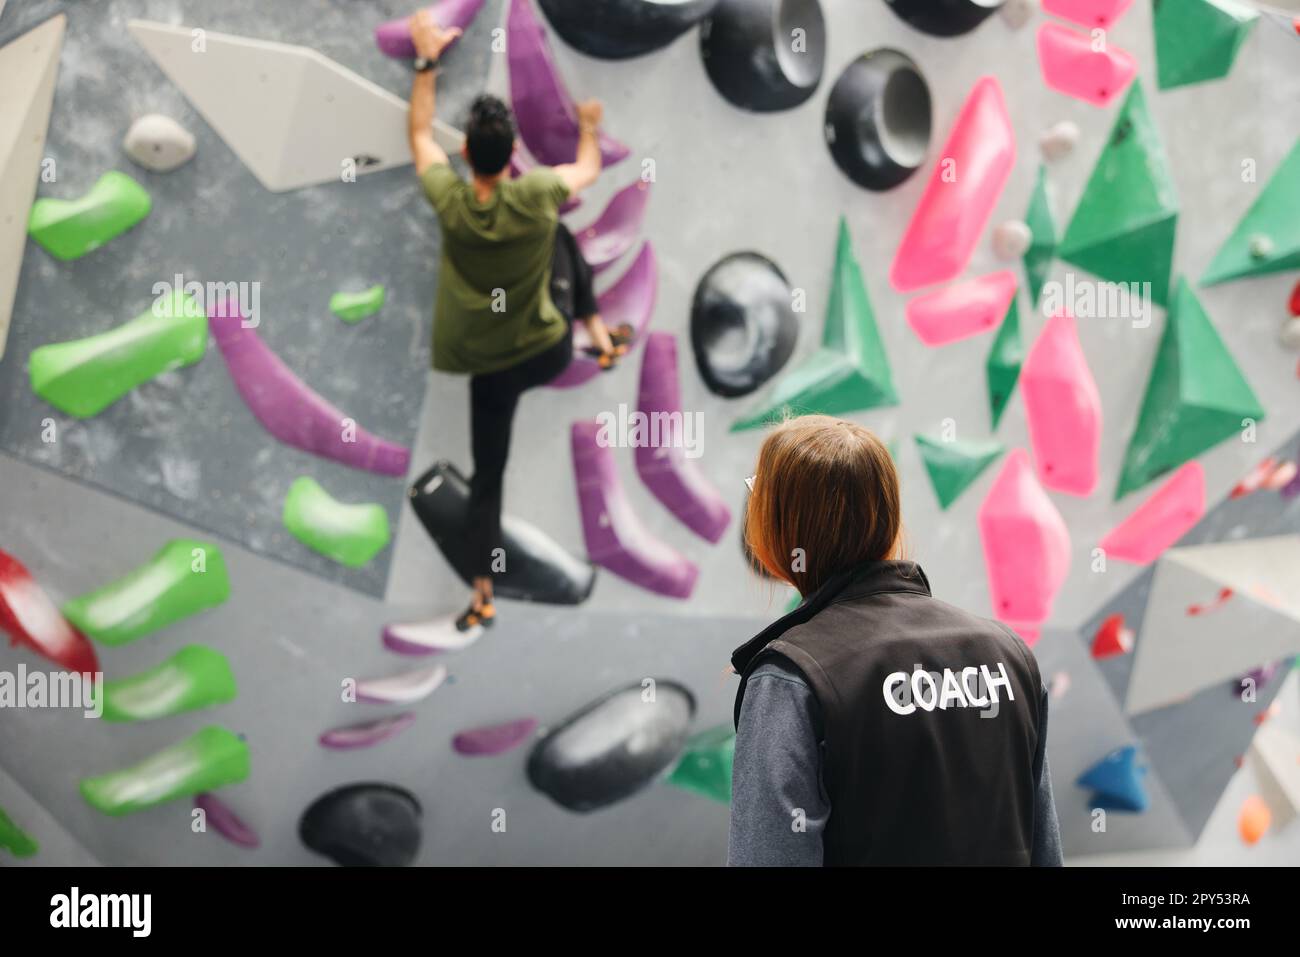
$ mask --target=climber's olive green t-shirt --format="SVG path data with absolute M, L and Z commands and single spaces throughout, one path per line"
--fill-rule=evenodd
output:
M 568 197 L 568 187 L 552 169 L 541 168 L 500 184 L 488 201 L 479 203 L 471 186 L 447 164 L 435 164 L 421 176 L 423 188 L 439 217 L 442 228 L 442 254 L 433 331 L 433 367 L 452 373 L 486 373 L 512 366 L 549 348 L 567 334 L 567 322 L 551 300 L 549 290 L 558 208 Z

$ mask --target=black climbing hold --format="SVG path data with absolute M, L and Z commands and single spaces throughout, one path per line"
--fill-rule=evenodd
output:
M 502 516 L 503 549 L 508 557 L 504 571 L 494 574 L 494 593 L 503 598 L 552 604 L 580 604 L 590 595 L 595 582 L 595 570 L 591 564 L 573 556 L 535 526 L 513 517 Z M 448 562 L 468 586 L 473 572 L 470 540 L 466 528 L 469 499 L 469 483 L 450 462 L 439 461 L 415 481 L 408 493 L 415 513 Z
M 945 37 L 962 35 L 975 29 L 989 16 L 1002 6 L 1005 0 L 883 0 L 901 18 L 917 30 L 931 35 Z
M 583 812 L 607 806 L 634 794 L 675 764 L 684 746 L 696 707 L 693 696 L 684 686 L 666 679 L 633 684 L 609 693 L 567 719 L 536 744 L 526 766 L 531 785 L 568 810 Z
M 408 866 L 414 861 L 421 843 L 421 806 L 411 793 L 397 786 L 381 783 L 360 783 L 342 787 L 322 795 L 303 813 L 299 825 L 299 836 L 305 846 L 343 866 Z
M 792 108 L 810 97 L 821 81 L 826 49 L 826 29 L 819 0 L 720 0 L 701 25 L 701 50 L 706 70 L 716 89 L 732 104 L 751 111 L 766 112 Z
M 857 184 L 874 191 L 888 190 L 902 183 L 923 164 L 929 146 L 932 117 L 929 89 L 916 64 L 904 54 L 892 49 L 880 49 L 864 54 L 851 62 L 839 76 L 828 98 L 824 130 L 830 152 L 839 168 Z
M 548 0 L 538 1 L 552 27 L 568 45 L 593 57 L 616 60 L 640 56 L 666 46 L 681 34 L 696 25 L 715 6 L 716 0 Z
M 698 369 L 708 389 L 724 397 L 739 397 L 753 392 L 782 368 L 793 351 L 799 329 L 789 284 L 777 266 L 767 258 L 751 251 L 729 255 L 710 268 L 696 288 L 691 313 L 691 340 Z

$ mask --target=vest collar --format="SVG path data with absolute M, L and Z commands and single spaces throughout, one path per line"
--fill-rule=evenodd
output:
M 893 592 L 909 592 L 929 596 L 931 592 L 927 577 L 919 565 L 909 561 L 868 561 L 837 574 L 790 612 L 777 620 L 732 653 L 731 663 L 736 673 L 743 676 L 751 664 L 768 645 L 792 627 L 806 623 L 825 607 L 836 602 L 867 597 L 874 594 Z

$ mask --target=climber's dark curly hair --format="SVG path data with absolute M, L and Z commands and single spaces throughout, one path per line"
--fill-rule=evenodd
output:
M 474 171 L 481 175 L 490 176 L 501 172 L 508 164 L 513 148 L 515 136 L 513 118 L 509 107 L 497 97 L 485 94 L 475 99 L 471 106 L 466 131 L 466 142 L 469 161 Z

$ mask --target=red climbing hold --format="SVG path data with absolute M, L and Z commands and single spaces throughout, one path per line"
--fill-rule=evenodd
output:
M 1092 657 L 1099 660 L 1127 653 L 1132 649 L 1133 631 L 1125 627 L 1124 615 L 1117 613 L 1107 617 L 1095 635 L 1092 648 Z
M 1300 317 L 1300 281 L 1298 281 L 1291 293 L 1288 304 L 1288 308 L 1290 315 Z
M 10 635 L 12 644 L 24 644 L 69 671 L 93 674 L 99 671 L 96 654 L 88 639 L 69 623 L 23 565 L 7 552 L 0 550 L 0 630 Z

